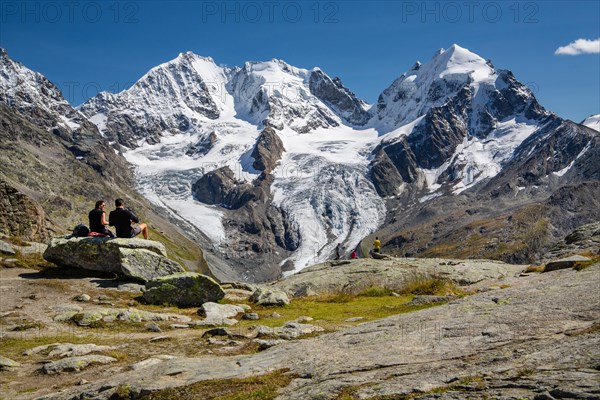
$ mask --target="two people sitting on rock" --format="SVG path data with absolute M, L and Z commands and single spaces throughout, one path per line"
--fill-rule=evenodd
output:
M 111 237 L 115 237 L 112 231 L 110 231 L 106 226 L 110 224 L 106 219 L 105 207 L 106 205 L 103 200 L 96 201 L 95 208 L 91 211 L 90 211 L 88 216 L 89 220 L 90 232 L 99 234 L 105 236 Z
M 109 217 L 109 225 L 115 227 L 117 237 L 122 238 L 132 238 L 142 233 L 144 239 L 148 239 L 149 234 L 148 231 L 148 226 L 144 223 L 139 223 L 139 218 L 130 210 L 125 208 L 125 204 L 124 200 L 119 198 L 115 200 L 115 210 L 110 212 Z M 136 226 L 132 226 L 132 223 L 140 224 Z

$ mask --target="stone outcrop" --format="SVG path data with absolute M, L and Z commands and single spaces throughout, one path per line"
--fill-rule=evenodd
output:
M 270 127 L 266 127 L 260 134 L 255 146 L 251 155 L 254 158 L 253 167 L 258 170 L 267 173 L 272 172 L 283 153 L 285 149 L 281 140 L 274 129 Z
M 136 323 L 152 321 L 166 321 L 182 323 L 187 323 L 191 322 L 191 318 L 187 316 L 177 314 L 161 313 L 157 313 L 131 308 L 126 309 L 120 308 L 92 308 L 83 310 L 79 307 L 71 310 L 61 310 L 59 314 L 54 317 L 54 320 L 58 322 L 74 322 L 81 326 L 90 326 L 99 321 L 106 322 L 113 322 Z
M 581 262 L 590 262 L 591 260 L 590 258 L 578 255 L 572 256 L 549 262 L 545 265 L 544 272 L 549 272 L 561 269 L 565 269 L 570 268 Z
M 255 332 L 258 338 L 273 337 L 285 340 L 291 340 L 296 339 L 302 336 L 324 331 L 324 328 L 315 325 L 299 323 L 294 321 L 291 321 L 280 327 L 269 327 L 261 325 L 256 327 Z
M 42 372 L 50 375 L 65 372 L 76 372 L 84 369 L 93 364 L 107 364 L 117 362 L 117 359 L 109 356 L 93 355 L 87 355 L 89 356 L 72 357 L 68 357 L 60 360 L 47 363 L 41 368 Z
M 221 205 L 227 208 L 234 209 L 238 209 L 250 201 L 261 199 L 267 197 L 261 187 L 238 181 L 233 172 L 229 167 L 225 166 L 204 175 L 192 185 L 192 191 L 196 199 L 204 203 L 214 205 Z
M 483 260 L 418 259 L 412 258 L 393 258 L 386 260 L 362 259 L 349 261 L 342 265 L 329 262 L 309 267 L 274 284 L 274 288 L 282 290 L 292 297 L 301 297 L 313 295 L 336 294 L 342 292 L 356 294 L 372 286 L 385 287 L 395 290 L 401 289 L 406 282 L 412 280 L 417 276 L 435 276 L 449 280 L 461 285 L 473 284 L 485 280 L 500 279 L 517 275 L 525 269 L 526 265 L 512 265 L 497 261 Z
M 353 125 L 364 125 L 370 118 L 369 113 L 365 110 L 366 104 L 355 96 L 355 94 L 345 87 L 343 85 L 341 81 L 338 77 L 331 78 L 318 69 L 311 71 L 309 82 L 309 86 L 310 92 L 324 102 L 335 111 L 341 117 Z
M 543 256 L 543 259 L 547 261 L 575 254 L 582 253 L 600 254 L 600 222 L 596 222 L 581 226 L 569 233 L 563 240 L 559 242 Z
M 594 265 L 582 271 L 563 270 L 550 274 L 533 274 L 521 277 L 506 277 L 503 282 L 508 288 L 484 291 L 435 307 L 365 323 L 337 332 L 303 340 L 281 343 L 260 353 L 225 357 L 207 356 L 165 360 L 138 371 L 129 371 L 94 382 L 84 388 L 74 388 L 42 397 L 46 400 L 73 399 L 80 395 L 98 399 L 107 399 L 122 385 L 128 384 L 132 393 L 147 393 L 169 387 L 189 385 L 200 381 L 252 377 L 286 368 L 297 377 L 286 387 L 278 391 L 279 398 L 288 400 L 323 399 L 338 399 L 343 390 L 350 391 L 356 398 L 471 399 L 493 398 L 512 399 L 525 398 L 534 399 L 570 398 L 591 399 L 597 397 L 600 338 L 597 321 L 600 317 L 600 298 L 597 294 L 599 279 L 599 265 Z
M 10 236 L 18 236 L 25 239 L 43 241 L 49 238 L 49 234 L 44 212 L 40 205 L 26 195 L 20 192 L 3 180 L 0 179 L 0 233 Z
M 382 197 L 396 196 L 404 183 L 404 181 L 400 173 L 386 152 L 383 149 L 379 148 L 374 151 L 374 158 L 371 164 L 371 170 L 370 177 L 379 195 Z M 414 168 L 407 173 L 414 175 L 410 177 L 411 180 L 415 180 L 418 172 Z
M 219 284 L 213 279 L 205 275 L 193 272 L 185 272 L 166 276 L 154 279 L 146 283 L 145 290 L 143 296 L 146 301 L 151 304 L 170 304 L 182 307 L 196 307 L 200 306 L 204 303 L 218 301 L 224 297 L 225 293 Z
M 93 344 L 82 344 L 60 343 L 53 343 L 55 344 L 37 346 L 24 352 L 23 355 L 29 356 L 43 352 L 49 351 L 48 356 L 50 358 L 78 357 L 90 354 L 91 353 L 104 352 L 117 349 L 119 346 L 100 346 Z
M 186 150 L 186 155 L 194 157 L 198 157 L 206 155 L 214 146 L 217 142 L 217 134 L 213 131 L 207 136 L 203 138 L 195 144 L 189 146 Z
M 158 242 L 140 239 L 122 239 L 85 237 L 83 238 L 54 238 L 42 256 L 47 260 L 60 266 L 85 269 L 96 271 L 117 273 L 136 280 L 146 281 L 175 273 L 184 272 L 183 268 L 178 263 L 168 259 L 164 245 Z
M 204 175 L 192 185 L 192 193 L 196 199 L 207 204 L 218 205 L 226 209 L 222 222 L 229 240 L 228 251 L 224 254 L 226 259 L 244 266 L 244 279 L 256 282 L 272 281 L 280 276 L 283 268 L 278 265 L 286 257 L 282 251 L 296 251 L 300 242 L 299 226 L 293 223 L 285 211 L 271 203 L 270 188 L 274 180 L 273 175 L 264 172 L 251 183 L 238 181 L 229 167 L 223 167 Z M 269 255 L 269 262 L 264 262 L 265 255 Z

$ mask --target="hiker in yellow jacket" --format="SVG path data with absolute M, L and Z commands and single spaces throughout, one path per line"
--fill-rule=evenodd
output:
M 374 242 L 373 245 L 373 251 L 379 253 L 380 251 L 381 243 L 378 237 L 376 237 Z

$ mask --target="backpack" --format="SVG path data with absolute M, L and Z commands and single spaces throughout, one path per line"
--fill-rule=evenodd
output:
M 89 233 L 90 232 L 88 227 L 82 224 L 78 224 L 73 230 L 72 237 L 86 237 Z

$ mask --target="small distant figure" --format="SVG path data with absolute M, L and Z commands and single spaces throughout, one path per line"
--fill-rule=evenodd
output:
M 112 231 L 110 231 L 106 226 L 110 224 L 106 219 L 105 207 L 105 203 L 102 199 L 96 202 L 95 207 L 92 211 L 90 211 L 88 216 L 89 220 L 90 232 L 94 232 L 98 234 L 110 237 L 115 237 Z
M 378 237 L 376 237 L 374 242 L 373 245 L 373 252 L 380 253 L 381 243 Z
M 148 239 L 148 226 L 144 223 L 139 223 L 139 218 L 130 210 L 125 208 L 125 203 L 123 199 L 115 199 L 115 205 L 116 209 L 109 214 L 109 226 L 115 226 L 117 238 L 132 238 L 142 233 L 144 239 Z M 136 226 L 132 226 L 132 222 L 140 224 Z
M 339 260 L 341 257 L 341 243 L 338 243 L 335 250 L 336 255 L 335 256 L 335 260 Z
M 357 251 L 358 250 L 354 249 L 351 254 L 351 259 L 358 259 L 358 256 Z

